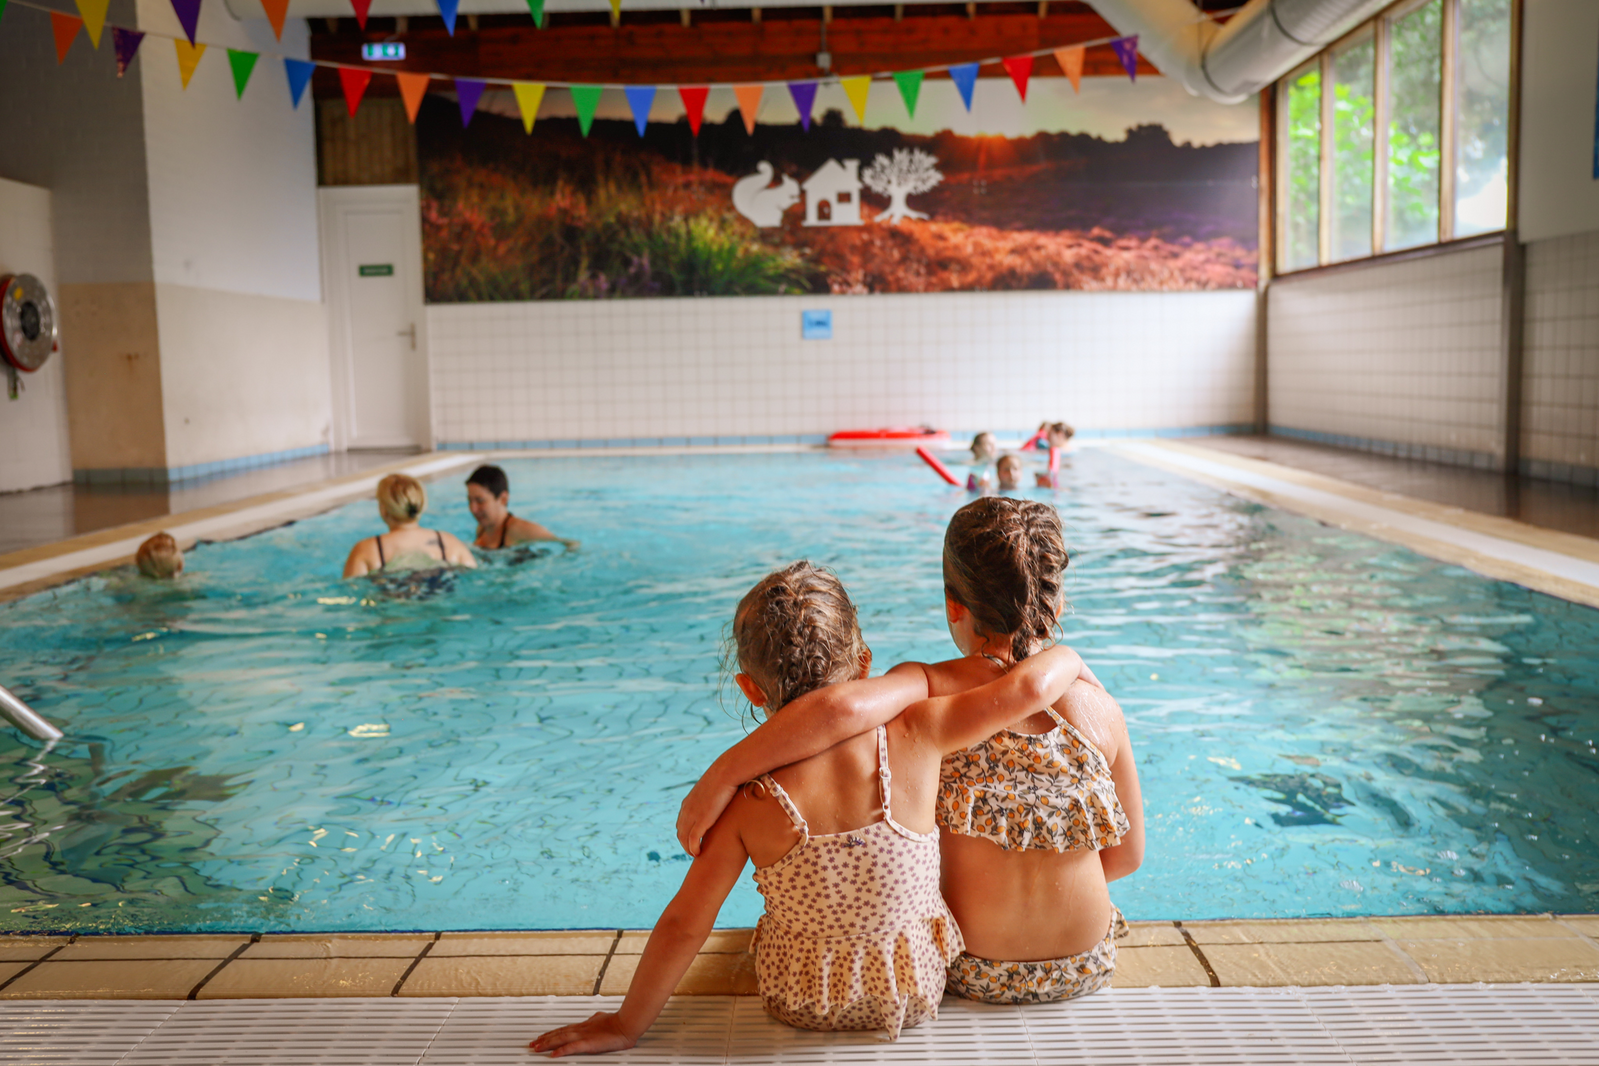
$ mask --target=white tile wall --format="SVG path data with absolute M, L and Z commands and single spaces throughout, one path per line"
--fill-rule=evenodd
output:
M 1243 424 L 1252 418 L 1256 296 L 1253 291 L 1166 293 L 978 293 L 851 297 L 762 297 L 432 305 L 427 312 L 435 436 L 441 443 L 826 434 L 842 428 L 928 423 L 954 429 L 1019 429 L 1055 417 L 1092 431 Z M 831 309 L 833 340 L 800 340 L 801 310 Z
M 1270 287 L 1268 312 L 1269 416 L 1272 426 L 1400 446 L 1399 453 L 1489 465 L 1501 451 L 1501 249 L 1495 245 L 1298 279 L 1280 279 Z
M 1527 248 L 1524 358 L 1523 459 L 1532 473 L 1592 483 L 1599 464 L 1599 231 L 1528 244 Z M 1586 472 L 1540 469 L 1539 464 L 1587 468 Z

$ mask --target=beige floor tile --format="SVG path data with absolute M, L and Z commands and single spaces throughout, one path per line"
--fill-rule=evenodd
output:
M 1559 917 L 1566 926 L 1574 928 L 1588 937 L 1599 939 L 1599 915 L 1567 915 Z
M 240 959 L 323 959 L 396 958 L 413 959 L 435 938 L 429 934 L 406 935 L 337 935 L 270 934 L 246 948 Z
M 1119 947 L 1113 987 L 1168 987 L 1209 986 L 1209 978 L 1189 947 L 1159 946 Z
M 1551 918 L 1536 916 L 1477 916 L 1471 917 L 1427 916 L 1412 917 L 1373 918 L 1370 922 L 1395 940 L 1443 939 L 1448 940 L 1487 939 L 1574 938 L 1576 933 Z
M 249 959 L 241 958 L 231 962 L 200 990 L 199 999 L 369 996 L 388 996 L 411 963 L 410 958 L 333 958 Z
M 222 960 L 250 941 L 247 936 L 94 936 L 82 937 L 62 950 L 50 961 L 58 962 L 99 959 L 110 960 L 208 959 Z
M 708 937 L 699 954 L 740 953 L 747 952 L 754 933 L 753 929 L 714 930 Z M 649 936 L 649 930 L 625 932 L 616 949 L 616 954 L 641 954 Z
M 402 988 L 401 996 L 473 996 L 592 995 L 605 955 L 458 957 L 435 958 L 430 952 L 417 966 Z
M 24 970 L 31 964 L 27 961 L 15 961 L 13 962 L 0 962 L 0 985 Z
M 1599 982 L 1599 948 L 1575 936 L 1564 939 L 1397 940 L 1398 946 L 1420 965 L 1432 981 L 1443 983 L 1503 982 Z
M 617 938 L 615 932 L 541 932 L 482 934 L 444 933 L 429 953 L 429 958 L 500 955 L 512 956 L 535 955 L 608 955 Z
M 1129 922 L 1129 935 L 1117 941 L 1118 948 L 1160 946 L 1182 946 L 1186 948 L 1186 942 L 1180 930 L 1169 922 Z
M 1380 941 L 1358 942 L 1214 944 L 1202 948 L 1223 987 L 1239 986 L 1423 984 L 1418 975 L 1392 947 Z
M 702 954 L 696 957 L 675 990 L 677 995 L 756 995 L 757 989 L 754 954 L 744 953 Z M 601 990 L 602 995 L 625 995 L 641 955 L 619 955 L 613 957 L 606 971 Z
M 1311 943 L 1349 941 L 1379 941 L 1382 934 L 1373 924 L 1361 919 L 1311 920 L 1272 921 L 1218 921 L 1184 922 L 1183 926 L 1200 946 L 1216 944 Z
M 0 937 L 0 961 L 33 961 L 43 957 L 52 951 L 69 943 L 70 937 Z
M 133 960 L 101 960 L 77 962 L 60 962 L 53 959 L 41 963 L 0 992 L 0 998 L 77 998 L 182 999 L 217 966 L 217 959 L 183 959 L 163 961 Z

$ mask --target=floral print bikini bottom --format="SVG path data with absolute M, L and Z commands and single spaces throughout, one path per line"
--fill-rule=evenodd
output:
M 1017 1004 L 1053 1002 L 1087 995 L 1108 985 L 1113 977 L 1117 951 L 1115 940 L 1128 934 L 1128 928 L 1121 911 L 1113 906 L 1112 920 L 1105 937 L 1090 950 L 1054 960 L 1011 962 L 984 959 L 962 952 L 948 967 L 946 990 L 964 998 L 992 1004 Z

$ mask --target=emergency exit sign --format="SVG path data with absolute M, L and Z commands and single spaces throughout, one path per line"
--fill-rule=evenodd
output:
M 362 59 L 369 61 L 397 61 L 406 59 L 406 50 L 403 42 L 369 42 L 362 45 Z

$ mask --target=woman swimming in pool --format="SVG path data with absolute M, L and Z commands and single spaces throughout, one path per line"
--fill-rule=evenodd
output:
M 1078 684 L 1060 702 L 944 761 L 937 814 L 943 843 L 943 893 L 965 936 L 967 951 L 950 965 L 950 989 L 966 997 L 996 1003 L 1045 1002 L 1085 994 L 1107 985 L 1115 969 L 1115 940 L 1127 927 L 1110 898 L 1107 883 L 1136 871 L 1142 861 L 1144 838 L 1141 796 L 1132 748 L 1121 710 L 1103 689 Z M 924 668 L 926 693 L 937 697 L 1016 666 L 1050 643 L 1065 601 L 1060 578 L 1068 562 L 1056 509 L 1037 501 L 988 496 L 958 510 L 946 533 L 943 557 L 949 631 L 964 658 Z M 921 695 L 916 675 L 900 667 L 879 678 L 840 685 L 805 698 L 721 756 L 683 802 L 678 836 L 692 855 L 698 848 L 698 836 L 742 779 L 816 752 L 880 724 L 896 700 L 887 693 L 897 681 Z
M 559 537 L 541 524 L 512 515 L 509 510 L 509 481 L 502 468 L 486 464 L 476 468 L 467 480 L 468 508 L 479 525 L 473 545 L 479 549 L 498 550 L 533 541 L 552 541 L 561 543 L 568 551 L 576 551 L 580 545 L 578 541 Z
M 544 1033 L 529 1046 L 558 1056 L 626 1049 L 650 1026 L 698 951 L 748 859 L 767 906 L 755 936 L 759 990 L 768 1013 L 792 1026 L 823 1030 L 882 1029 L 895 1038 L 902 1027 L 936 1017 L 948 963 L 961 951 L 961 938 L 939 893 L 939 841 L 934 821 L 940 753 L 958 750 L 1066 690 L 1079 676 L 1081 660 L 1061 647 L 984 689 L 906 707 L 886 724 L 752 782 L 734 797 L 709 831 L 679 891 L 655 925 L 620 1010 Z M 872 658 L 859 630 L 855 609 L 837 576 L 801 561 L 767 576 L 740 601 L 733 624 L 738 686 L 753 705 L 780 719 L 793 700 L 819 688 L 868 675 Z
M 343 576 L 347 578 L 382 572 L 386 574 L 434 570 L 445 566 L 476 567 L 476 561 L 469 548 L 448 532 L 420 528 L 419 519 L 427 504 L 426 491 L 419 481 L 404 474 L 391 474 L 378 483 L 376 497 L 380 515 L 389 529 L 389 533 L 360 540 L 352 549 L 345 564 Z

